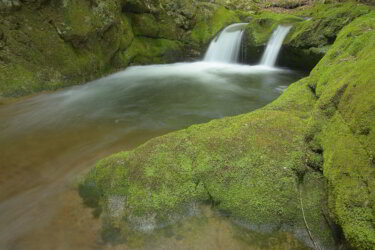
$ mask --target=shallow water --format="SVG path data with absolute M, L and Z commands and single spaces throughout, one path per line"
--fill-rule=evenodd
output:
M 206 122 L 213 119 L 249 112 L 265 105 L 278 97 L 289 84 L 303 76 L 293 71 L 257 66 L 252 67 L 241 65 L 217 64 L 200 62 L 187 64 L 160 65 L 132 67 L 124 71 L 82 86 L 73 87 L 50 94 L 44 94 L 12 104 L 0 106 L 0 249 L 94 249 L 109 248 L 102 242 L 99 232 L 100 222 L 91 218 L 90 210 L 83 208 L 74 186 L 85 171 L 99 159 L 117 151 L 131 149 L 153 137 L 194 124 Z M 227 235 L 227 244 L 236 239 Z M 209 235 L 201 241 L 209 241 Z M 121 249 L 128 249 L 123 244 Z M 169 241 L 165 239 L 166 246 Z

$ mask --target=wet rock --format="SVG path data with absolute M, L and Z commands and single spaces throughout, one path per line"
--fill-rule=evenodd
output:
M 157 7 L 159 3 L 159 1 L 157 0 L 128 0 L 125 5 L 123 9 L 123 11 L 132 13 L 136 13 L 140 14 L 143 13 L 147 13 L 158 12 L 156 5 Z
M 129 17 L 130 15 L 132 21 L 133 29 L 135 35 L 148 37 L 153 38 L 159 38 L 160 27 L 160 23 L 159 22 L 155 17 L 154 15 L 146 13 L 142 14 L 130 14 Z
M 21 7 L 21 2 L 18 0 L 0 0 L 0 11 L 2 10 L 7 11 L 20 9 Z
M 6 45 L 6 37 L 3 31 L 0 29 L 0 50 L 4 48 Z

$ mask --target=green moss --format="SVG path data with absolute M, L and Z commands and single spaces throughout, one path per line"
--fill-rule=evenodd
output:
M 356 18 L 362 15 L 369 13 L 370 8 L 365 6 L 354 3 L 337 3 L 333 4 L 316 4 L 311 8 L 295 13 L 298 15 L 311 18 L 313 19 L 303 22 L 297 23 L 293 28 L 285 43 L 293 47 L 307 48 L 314 47 L 322 47 L 334 42 L 339 31 L 345 26 L 351 22 Z
M 345 236 L 353 246 L 359 249 L 372 249 L 375 245 L 374 229 L 374 149 L 375 99 L 373 90 L 375 47 L 375 13 L 359 16 L 338 34 L 336 41 L 329 49 L 326 55 L 308 77 L 293 84 L 279 99 L 262 109 L 252 113 L 214 121 L 156 138 L 130 152 L 118 154 L 101 162 L 87 179 L 96 184 L 102 195 L 99 202 L 111 216 L 108 198 L 114 196 L 124 196 L 127 201 L 121 216 L 137 226 L 137 221 L 161 223 L 170 220 L 169 214 L 178 213 L 187 204 L 203 201 L 208 201 L 220 210 L 249 223 L 252 227 L 261 230 L 301 230 L 305 227 L 301 212 L 300 191 L 307 222 L 315 239 L 324 247 L 332 247 L 333 242 L 326 219 L 332 219 L 342 227 Z M 133 49 L 142 51 L 147 45 L 136 38 Z M 338 5 L 342 9 L 357 7 L 350 5 Z M 151 48 L 152 53 L 163 54 Z
M 146 14 L 130 14 L 129 16 L 131 17 L 133 29 L 136 36 L 144 36 L 152 38 L 158 38 L 160 27 L 158 21 L 154 16 L 155 15 L 144 13 Z
M 143 13 L 145 14 L 128 14 L 132 21 L 133 30 L 136 36 L 142 36 L 152 38 L 162 38 L 172 40 L 178 40 L 182 34 L 182 32 L 177 26 L 174 19 L 167 14 L 163 13 L 159 14 L 156 18 L 154 14 Z
M 163 39 L 153 39 L 145 37 L 138 37 L 134 39 L 131 45 L 127 50 L 122 53 L 121 58 L 126 65 L 133 64 L 163 63 L 168 62 L 175 61 L 180 55 L 182 48 L 181 43 L 175 41 Z
M 302 203 L 305 215 L 306 222 L 315 241 L 325 242 L 326 247 L 335 245 L 335 243 L 329 228 L 327 228 L 327 220 L 329 216 L 327 200 L 328 195 L 326 189 L 327 191 L 327 182 L 325 178 L 318 172 L 308 171 L 304 176 L 303 180 L 303 185 L 300 186 L 300 198 L 302 199 Z
M 145 222 L 151 214 L 160 222 L 168 221 L 168 214 L 178 211 L 185 205 L 194 202 L 209 201 L 219 209 L 245 221 L 255 227 L 266 225 L 267 231 L 274 231 L 285 225 L 303 229 L 303 221 L 299 203 L 298 180 L 296 169 L 302 166 L 307 173 L 305 162 L 307 148 L 304 145 L 304 135 L 307 122 L 288 112 L 264 109 L 250 114 L 214 121 L 204 125 L 193 126 L 187 129 L 154 139 L 133 151 L 119 154 L 100 162 L 88 179 L 92 178 L 105 195 L 102 201 L 107 206 L 106 197 L 114 194 L 126 197 L 127 206 L 123 216 L 131 220 L 132 216 L 142 217 Z M 324 188 L 316 185 L 316 196 L 309 195 L 309 202 L 306 210 L 314 209 L 319 210 Z M 329 231 L 322 218 L 317 215 L 313 218 L 320 217 L 313 222 L 319 230 L 313 231 L 317 234 L 329 238 Z M 112 174 L 124 167 L 128 171 L 125 176 Z M 118 194 L 116 190 L 122 190 L 124 184 L 127 188 Z M 323 244 L 333 244 L 325 240 Z M 308 192 L 313 192 L 310 188 Z
M 340 115 L 336 113 L 321 135 L 324 149 L 324 173 L 329 182 L 329 206 L 336 220 L 342 227 L 346 237 L 351 243 L 354 246 L 361 249 L 371 249 L 375 243 L 375 236 L 373 228 L 374 222 L 373 205 L 375 200 L 371 190 L 374 190 L 374 169 L 370 162 L 368 154 L 359 141 L 351 132 Z
M 247 54 L 247 59 L 246 59 L 249 64 L 255 64 L 259 63 L 261 57 L 264 51 L 266 45 L 273 32 L 277 27 L 279 25 L 294 25 L 295 23 L 303 21 L 303 19 L 299 17 L 293 15 L 287 14 L 279 14 L 263 11 L 265 12 L 258 12 L 254 15 L 251 15 L 251 20 L 248 25 L 246 31 L 246 36 L 247 46 L 246 50 Z M 288 63 L 290 61 L 287 59 Z M 282 56 L 285 57 L 285 55 Z
M 310 82 L 308 78 L 304 78 L 297 82 L 292 84 L 288 88 L 283 94 L 283 95 L 276 100 L 264 108 L 268 109 L 286 111 L 292 112 L 298 116 L 304 119 L 309 118 L 311 114 L 311 111 L 315 104 L 316 98 L 310 86 L 309 87 Z
M 340 32 L 336 42 L 327 54 L 314 70 L 311 75 L 311 81 L 316 83 L 316 92 L 319 98 L 314 113 L 316 123 L 320 123 L 322 130 L 318 135 L 324 151 L 324 174 L 328 179 L 330 186 L 329 206 L 335 219 L 343 228 L 345 236 L 357 249 L 370 249 L 375 246 L 374 219 L 373 209 L 374 199 L 374 192 L 375 174 L 373 157 L 374 153 L 375 143 L 373 132 L 375 122 L 374 103 L 375 98 L 373 89 L 374 69 L 373 59 L 375 55 L 374 45 L 375 37 L 374 26 L 375 14 L 371 13 L 358 18 Z
M 193 30 L 191 36 L 193 41 L 199 44 L 207 44 L 221 29 L 230 24 L 241 21 L 234 11 L 229 10 L 224 7 L 220 7 L 212 14 L 211 12 L 207 12 L 203 5 L 201 7 L 200 12 L 197 16 L 197 22 Z
M 87 81 L 100 76 L 109 70 L 109 62 L 122 43 L 123 26 L 112 21 L 118 17 L 104 14 L 116 7 L 112 4 L 101 5 L 95 9 L 86 1 L 72 1 L 61 10 L 55 6 L 46 6 L 41 9 L 41 15 L 35 15 L 35 11 L 31 8 L 24 8 L 10 16 L 4 16 L 5 21 L 1 25 L 6 34 L 6 41 L 5 48 L 0 51 L 0 56 L 5 63 L 0 71 L 4 70 L 1 77 L 0 90 L 2 96 L 15 96 L 28 94 L 45 90 L 55 89 Z M 48 21 L 45 20 L 45 15 L 49 17 Z M 16 28 L 14 23 L 18 23 Z
M 179 24 L 177 20 L 165 13 L 163 13 L 159 15 L 158 23 L 159 27 L 159 37 L 161 38 L 173 40 L 179 40 L 183 42 L 187 42 L 182 39 L 183 33 L 186 32 L 180 28 L 182 27 L 178 27 L 178 25 L 182 26 L 183 22 Z M 185 29 L 188 27 L 184 27 Z
M 299 17 L 293 15 L 287 14 L 277 14 L 265 11 L 264 12 L 260 12 L 252 16 L 252 19 L 247 28 L 248 31 L 249 41 L 252 45 L 252 46 L 256 46 L 266 44 L 270 37 L 272 33 L 278 25 L 291 25 L 303 21 L 303 19 Z
M 83 38 L 87 36 L 92 30 L 92 21 L 91 7 L 89 1 L 80 1 L 74 0 L 68 2 L 67 6 L 64 6 L 64 19 L 69 29 L 67 32 L 71 33 L 70 36 L 80 36 Z
M 22 95 L 25 91 L 26 93 L 30 92 L 30 85 L 33 83 L 38 82 L 33 72 L 30 71 L 21 66 L 16 66 L 11 68 L 9 67 L 4 67 L 0 68 L 0 93 L 5 96 L 9 95 L 10 92 L 14 95 Z
M 294 13 L 297 15 L 310 18 L 302 22 L 295 23 L 284 43 L 284 48 L 281 52 L 279 64 L 290 67 L 309 71 L 314 68 L 317 63 L 321 60 L 328 51 L 342 28 L 350 23 L 356 18 L 369 12 L 371 8 L 353 3 L 348 3 L 346 4 L 317 4 L 305 10 Z
M 124 50 L 128 48 L 131 44 L 134 38 L 134 35 L 133 30 L 128 18 L 126 16 L 122 16 L 121 21 L 122 29 L 121 42 L 120 46 L 120 50 Z

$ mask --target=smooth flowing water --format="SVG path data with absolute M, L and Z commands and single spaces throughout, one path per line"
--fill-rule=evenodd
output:
M 261 59 L 260 65 L 266 65 L 264 66 L 274 67 L 281 48 L 283 42 L 285 38 L 289 32 L 291 28 L 291 26 L 285 26 L 279 25 L 275 31 L 273 33 L 268 43 L 265 51 Z
M 205 55 L 204 61 L 211 62 L 219 62 L 236 63 L 238 60 L 242 39 L 244 32 L 247 23 L 239 23 L 228 26 L 224 29 L 211 43 Z
M 186 63 L 132 67 L 111 76 L 83 85 L 51 93 L 44 94 L 12 104 L 0 106 L 0 249 L 131 249 L 135 248 L 154 249 L 297 249 L 303 248 L 299 242 L 289 235 L 283 234 L 261 236 L 255 233 L 234 226 L 230 221 L 211 212 L 205 213 L 198 218 L 189 220 L 151 235 L 143 236 L 143 245 L 137 245 L 137 236 L 130 245 L 126 240 L 117 245 L 106 244 L 103 240 L 100 221 L 93 219 L 89 209 L 84 208 L 81 200 L 78 196 L 76 186 L 79 179 L 98 159 L 118 151 L 131 149 L 153 137 L 194 124 L 206 122 L 213 119 L 245 113 L 260 108 L 278 97 L 288 85 L 302 77 L 299 73 L 288 70 L 262 66 L 248 66 L 235 64 L 215 63 L 209 61 L 234 61 L 236 57 L 241 39 L 243 24 L 227 27 L 211 46 L 217 51 L 219 42 L 225 44 L 225 54 L 211 58 L 209 49 L 206 56 L 206 62 Z
M 65 235 L 70 231 L 79 230 L 94 223 L 88 219 L 77 226 L 77 219 L 67 211 L 79 211 L 80 201 L 73 193 L 67 193 L 76 181 L 76 176 L 80 174 L 100 158 L 111 153 L 132 148 L 152 137 L 186 127 L 192 124 L 201 123 L 214 119 L 248 112 L 261 107 L 278 97 L 287 86 L 302 76 L 293 71 L 257 66 L 196 62 L 198 63 L 132 67 L 124 71 L 88 84 L 34 97 L 17 103 L 0 107 L 0 156 L 1 162 L 0 189 L 0 241 L 1 249 L 25 249 L 25 244 L 37 244 L 26 249 L 39 249 L 51 238 L 58 244 L 82 244 L 83 235 L 77 241 L 76 236 Z M 50 232 L 54 232 L 65 240 L 58 239 L 48 236 Z M 69 200 L 73 200 L 76 207 L 67 209 L 70 205 Z M 91 249 L 89 244 L 82 249 Z

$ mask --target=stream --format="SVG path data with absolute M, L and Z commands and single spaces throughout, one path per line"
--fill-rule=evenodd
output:
M 0 249 L 132 249 L 126 242 L 116 245 L 111 245 L 104 242 L 100 233 L 100 220 L 93 218 L 90 209 L 83 207 L 81 200 L 77 193 L 77 186 L 82 177 L 99 159 L 119 151 L 131 149 L 156 136 L 214 119 L 246 113 L 262 107 L 276 99 L 290 84 L 301 78 L 303 74 L 294 71 L 263 66 L 250 66 L 235 64 L 197 62 L 165 65 L 137 66 L 87 84 L 40 95 L 0 107 Z M 173 228 L 142 247 L 149 249 L 231 249 L 303 249 L 302 245 L 290 235 L 282 234 L 266 236 L 267 240 L 247 240 L 258 236 L 243 236 L 250 233 L 206 208 L 200 219 L 194 219 Z

